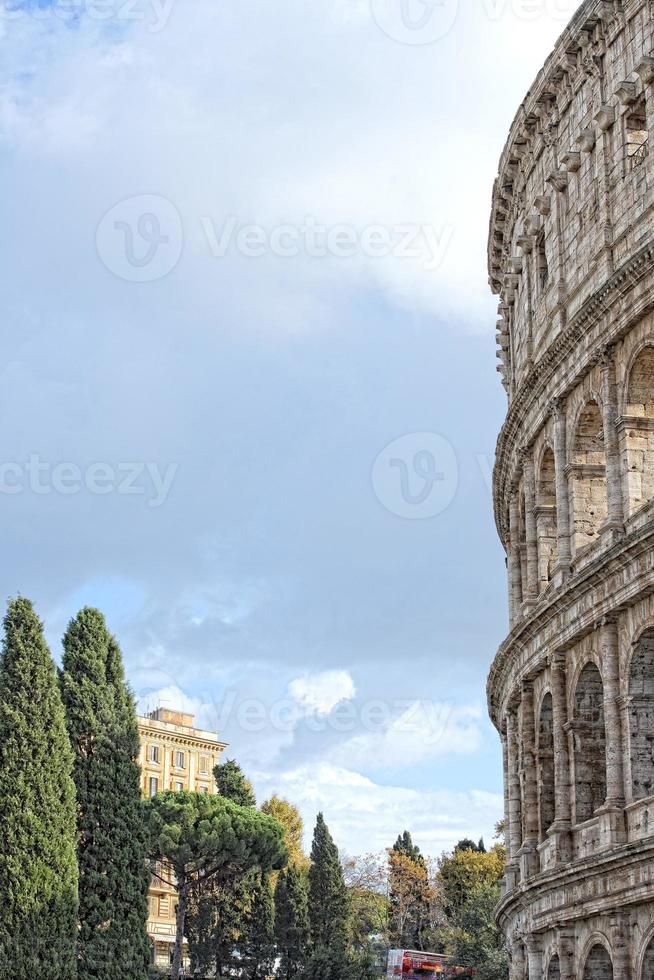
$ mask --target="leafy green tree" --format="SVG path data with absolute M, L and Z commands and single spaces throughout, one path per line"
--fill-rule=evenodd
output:
M 220 795 L 243 807 L 256 807 L 256 798 L 253 788 L 250 782 L 245 776 L 241 768 L 235 760 L 228 760 L 224 763 L 217 765 L 214 769 L 214 776 Z
M 452 854 L 443 855 L 439 861 L 439 869 L 438 876 L 442 892 L 443 907 L 445 914 L 450 921 L 456 923 L 459 915 L 473 893 L 483 885 L 497 886 L 504 872 L 505 860 L 505 849 L 501 844 L 495 844 L 488 853 L 457 847 Z
M 495 910 L 500 899 L 500 885 L 485 882 L 476 886 L 459 912 L 455 928 L 452 931 L 450 942 L 450 960 L 453 965 L 468 968 L 475 980 L 507 980 L 509 971 L 504 936 L 495 923 Z
M 134 702 L 126 684 L 120 649 L 108 630 L 103 615 L 97 609 L 85 608 L 70 623 L 64 637 L 64 655 L 60 683 L 70 739 L 75 756 L 74 772 L 78 807 L 79 914 L 78 957 L 79 971 L 85 978 L 103 980 L 145 980 L 148 971 L 149 947 L 146 929 L 148 884 L 146 828 L 140 790 L 139 743 Z
M 309 873 L 309 911 L 312 941 L 315 947 L 328 947 L 333 950 L 345 948 L 348 939 L 349 923 L 349 899 L 338 851 L 326 824 L 322 812 L 318 816 L 314 835 L 311 856 L 311 867 Z
M 425 948 L 424 937 L 428 924 L 431 895 L 428 868 L 419 848 L 415 845 L 409 832 L 405 831 L 398 839 L 389 853 L 389 879 L 390 925 L 391 942 L 394 947 L 421 950 Z
M 314 948 L 305 971 L 301 980 L 352 980 L 353 959 L 344 944 L 339 944 L 335 946 L 327 946 L 321 945 Z
M 350 937 L 351 945 L 359 960 L 368 960 L 377 965 L 377 975 L 380 975 L 385 968 L 389 943 L 389 919 L 390 905 L 388 896 L 389 864 L 386 854 L 369 854 L 348 858 L 344 864 L 345 879 L 350 897 L 351 919 Z
M 2 836 L 0 855 L 0 979 L 9 980 L 74 980 L 76 973 L 75 946 L 78 910 L 76 843 L 75 789 L 72 777 L 73 759 L 54 665 L 44 639 L 42 625 L 28 600 L 22 597 L 10 602 L 4 621 L 5 634 L 0 663 L 0 824 Z
M 203 974 L 228 975 L 241 966 L 241 951 L 248 940 L 249 917 L 257 874 L 256 868 L 245 873 L 227 874 L 204 883 L 190 894 L 186 919 L 186 933 L 193 965 Z
M 470 838 L 465 838 L 459 841 L 455 846 L 455 850 L 462 851 L 471 851 L 481 853 L 486 853 L 486 849 L 483 838 L 482 836 L 477 844 Z
M 256 867 L 242 874 L 235 874 L 206 883 L 199 892 L 191 897 L 187 913 L 188 933 L 191 956 L 195 965 L 205 973 L 229 974 L 235 970 L 243 970 L 244 949 L 251 947 L 252 932 L 256 927 L 253 917 L 260 911 L 254 908 L 261 897 L 259 892 L 261 875 Z M 220 795 L 239 806 L 252 810 L 256 805 L 256 798 L 251 784 L 238 764 L 232 759 L 214 768 L 214 777 Z M 256 953 L 252 947 L 251 955 L 253 966 L 256 959 Z
M 281 872 L 278 879 L 275 894 L 275 932 L 280 962 L 279 977 L 283 980 L 293 980 L 301 973 L 307 962 L 310 943 L 310 928 L 307 890 L 303 873 L 292 863 L 286 872 Z
M 242 951 L 242 972 L 247 980 L 264 980 L 272 975 L 276 959 L 275 940 L 275 914 L 273 894 L 269 874 L 259 872 L 254 874 L 254 879 L 250 891 L 250 904 L 246 920 L 245 936 Z
M 187 911 L 190 901 L 211 883 L 225 882 L 256 868 L 264 872 L 282 868 L 288 859 L 283 840 L 283 829 L 274 819 L 251 808 L 237 805 L 225 797 L 186 792 L 163 792 L 147 802 L 151 836 L 151 859 L 166 862 L 176 880 L 178 896 L 176 923 L 176 937 L 171 976 L 173 980 L 177 980 L 181 964 Z
M 304 833 L 304 824 L 299 809 L 287 800 L 274 795 L 270 799 L 262 804 L 261 811 L 273 817 L 281 824 L 285 831 L 285 840 L 289 855 L 289 864 L 308 869 L 308 859 L 305 853 L 303 841 Z

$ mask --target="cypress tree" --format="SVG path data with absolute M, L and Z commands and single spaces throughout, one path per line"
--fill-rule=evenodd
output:
M 256 872 L 250 889 L 250 905 L 245 926 L 245 933 L 242 951 L 243 974 L 248 980 L 264 980 L 273 974 L 275 962 L 275 912 L 270 873 Z
M 71 776 L 73 761 L 54 664 L 44 639 L 42 625 L 27 598 L 11 600 L 4 622 L 5 634 L 0 665 L 0 824 L 3 840 L 0 855 L 0 979 L 9 980 L 72 980 L 76 976 L 75 943 L 77 923 L 77 868 L 75 850 L 75 787 Z
M 146 930 L 148 885 L 146 824 L 140 790 L 139 743 L 134 702 L 126 684 L 120 650 L 98 609 L 84 608 L 69 625 L 64 638 L 64 656 L 60 682 L 75 759 L 74 773 L 78 802 L 78 855 L 80 878 L 80 919 L 78 941 L 79 972 L 85 978 L 103 980 L 144 980 L 148 973 L 149 945 Z
M 310 940 L 310 930 L 307 889 L 303 875 L 296 866 L 291 865 L 286 872 L 280 872 L 275 893 L 275 933 L 280 963 L 280 980 L 292 980 L 300 974 L 306 965 Z
M 347 942 L 349 913 L 349 901 L 338 851 L 321 812 L 318 816 L 314 835 L 311 856 L 311 867 L 309 873 L 309 912 L 311 928 L 311 935 L 314 946 L 335 949 L 344 948 Z

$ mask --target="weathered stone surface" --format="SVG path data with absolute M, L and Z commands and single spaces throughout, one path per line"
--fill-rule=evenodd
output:
M 508 866 L 498 920 L 508 936 L 513 980 L 654 980 L 654 149 L 654 4 L 648 0 L 585 0 L 561 38 L 516 116 L 502 157 L 494 192 L 488 255 L 491 288 L 500 296 L 500 368 L 510 404 L 499 440 L 494 482 L 495 517 L 508 556 L 511 632 L 497 653 L 488 681 L 488 710 L 503 740 Z

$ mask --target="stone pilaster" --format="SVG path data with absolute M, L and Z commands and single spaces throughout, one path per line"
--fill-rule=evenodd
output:
M 524 811 L 523 815 L 524 835 L 523 845 L 520 852 L 522 878 L 528 878 L 539 872 L 538 841 L 539 828 L 538 811 L 538 791 L 536 757 L 534 696 L 533 685 L 525 681 L 522 688 L 522 709 L 521 713 L 524 793 L 523 803 Z
M 520 876 L 518 863 L 518 856 L 522 846 L 522 808 L 518 753 L 518 721 L 515 709 L 511 708 L 507 715 L 507 752 L 508 772 L 509 820 L 508 834 L 510 859 L 507 869 L 507 889 L 511 890 L 518 884 Z
M 613 980 L 632 980 L 632 966 L 630 953 L 631 937 L 631 928 L 627 912 L 621 911 L 611 916 L 609 925 L 610 937 L 612 949 L 613 973 Z
M 607 793 L 606 803 L 601 811 L 600 831 L 602 842 L 608 845 L 622 842 L 625 838 L 624 809 L 625 804 L 622 727 L 621 723 L 619 675 L 619 642 L 617 622 L 614 618 L 607 617 L 602 622 L 600 629 L 600 644 L 604 701 L 604 713 L 606 744 L 606 771 Z
M 522 940 L 515 940 L 511 945 L 510 968 L 509 972 L 510 980 L 525 980 L 525 970 L 526 964 L 525 949 Z
M 507 864 L 511 864 L 510 837 L 509 839 L 510 817 L 509 788 L 509 764 L 508 741 L 507 735 L 504 730 L 501 735 L 503 766 L 503 785 L 504 807 L 504 815 L 505 833 Z
M 543 980 L 543 950 L 542 941 L 539 936 L 530 936 L 526 941 L 528 964 L 528 980 Z
M 510 524 L 510 536 L 508 554 L 508 562 L 510 597 L 510 619 L 511 627 L 515 625 L 521 617 L 523 595 L 522 594 L 522 573 L 521 562 L 519 506 L 518 491 L 516 486 L 511 493 L 509 514 Z
M 604 442 L 606 461 L 607 511 L 606 529 L 616 541 L 624 534 L 625 510 L 623 496 L 619 440 L 617 427 L 618 411 L 615 359 L 615 353 L 613 347 L 607 347 L 598 352 L 597 359 L 601 369 L 602 387 L 602 401 Z
M 564 653 L 555 653 L 551 660 L 550 667 L 553 721 L 554 776 L 555 780 L 555 819 L 548 831 L 548 837 L 555 837 L 555 863 L 559 865 L 568 863 L 571 857 L 571 793 L 567 725 L 568 720 L 567 699 L 566 658 Z
M 560 970 L 560 980 L 577 980 L 577 975 L 575 967 L 575 945 L 576 945 L 574 928 L 570 927 L 563 927 L 558 930 L 558 946 Z
M 526 595 L 523 595 L 523 604 L 529 608 L 534 605 L 538 597 L 539 587 L 537 517 L 536 519 L 535 471 L 533 453 L 530 449 L 525 449 L 521 452 L 523 463 L 523 476 L 525 500 L 525 523 L 527 562 L 527 582 Z
M 558 399 L 553 402 L 552 408 L 554 419 L 554 450 L 556 483 L 557 529 L 558 568 L 563 579 L 567 578 L 570 572 L 571 560 L 570 525 L 570 507 L 567 468 L 566 419 L 566 404 L 565 399 Z

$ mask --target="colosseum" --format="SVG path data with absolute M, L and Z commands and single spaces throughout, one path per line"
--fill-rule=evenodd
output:
M 489 710 L 503 741 L 508 864 L 498 920 L 507 937 L 513 980 L 654 980 L 654 151 L 654 2 L 650 0 L 586 0 L 579 8 L 521 106 L 511 128 L 494 189 L 489 244 L 490 283 L 499 298 L 498 366 L 509 400 L 507 416 L 499 438 L 494 481 L 495 518 L 507 555 L 510 598 L 510 634 L 498 651 L 488 681 Z

